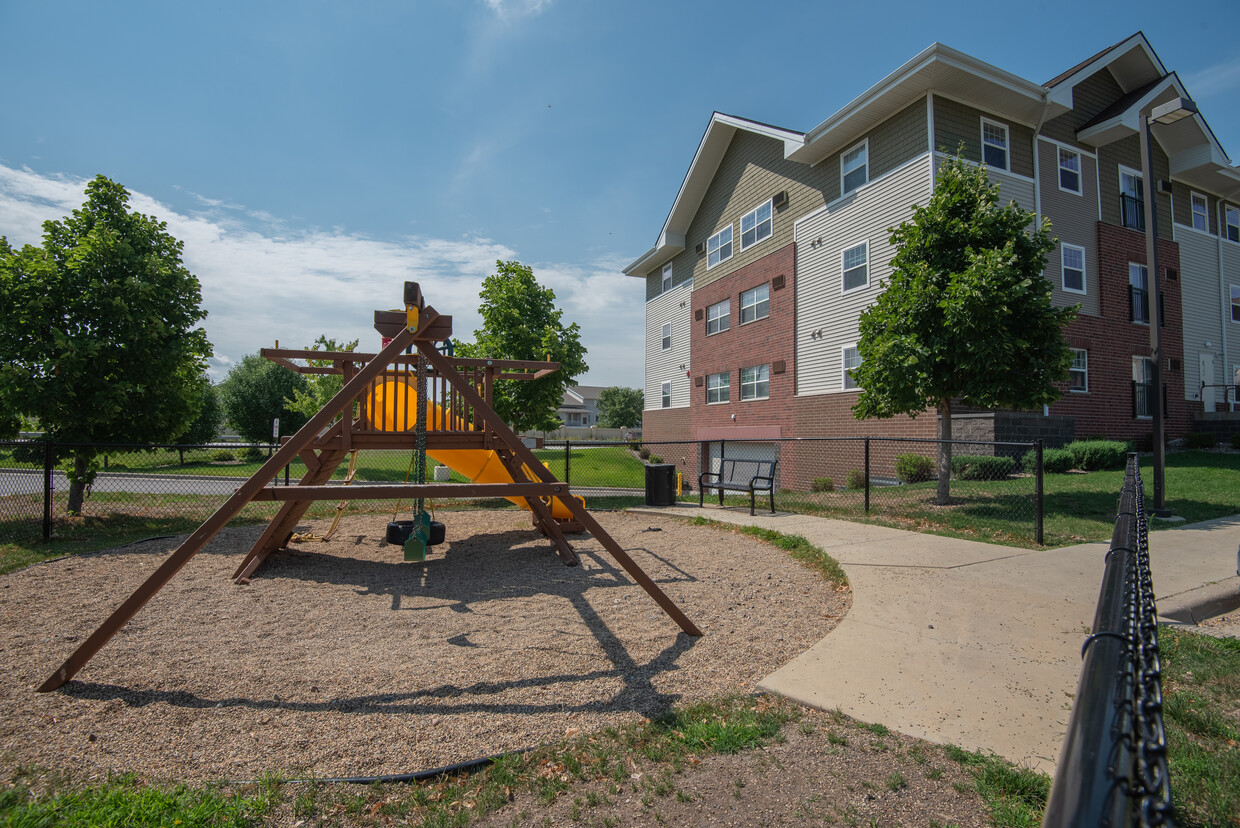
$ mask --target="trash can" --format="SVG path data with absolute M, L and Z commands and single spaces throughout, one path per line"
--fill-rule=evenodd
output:
M 645 504 L 651 506 L 671 506 L 676 504 L 675 485 L 675 464 L 647 464 L 645 468 Z

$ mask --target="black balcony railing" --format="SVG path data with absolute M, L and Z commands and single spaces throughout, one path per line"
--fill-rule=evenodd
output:
M 1128 194 L 1121 194 L 1120 203 L 1122 226 L 1139 231 L 1145 231 L 1144 203 L 1142 199 Z

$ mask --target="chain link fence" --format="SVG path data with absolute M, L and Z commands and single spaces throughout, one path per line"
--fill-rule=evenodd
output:
M 1016 533 L 1041 543 L 1040 463 L 1036 444 L 954 442 L 948 502 L 939 506 L 937 474 L 938 441 L 885 438 L 806 438 L 763 441 L 550 441 L 533 450 L 538 459 L 594 508 L 614 508 L 644 503 L 647 463 L 675 465 L 676 497 L 683 502 L 698 502 L 700 474 L 719 469 L 724 459 L 776 460 L 775 506 L 781 510 L 846 519 L 866 518 L 913 529 L 942 528 L 1002 541 Z M 174 531 L 189 531 L 217 509 L 234 490 L 259 469 L 276 447 L 269 445 L 219 444 L 198 446 L 50 445 L 43 441 L 0 442 L 0 541 L 71 535 L 99 522 L 167 520 Z M 332 482 L 397 483 L 415 480 L 416 451 L 368 449 L 341 463 Z M 97 472 L 79 514 L 68 513 L 72 454 L 88 456 Z M 441 482 L 468 482 L 459 473 L 439 464 L 433 450 L 427 459 L 427 479 Z M 410 503 L 352 501 L 349 510 L 392 514 Z M 279 504 L 261 502 L 248 505 L 238 519 L 261 520 L 272 515 Z M 271 485 L 295 484 L 306 471 L 298 460 L 270 480 Z M 434 505 L 440 508 L 505 507 L 506 501 L 465 502 L 439 498 Z M 310 518 L 335 515 L 336 501 L 320 501 L 311 506 Z M 748 495 L 728 496 L 724 505 L 748 505 Z

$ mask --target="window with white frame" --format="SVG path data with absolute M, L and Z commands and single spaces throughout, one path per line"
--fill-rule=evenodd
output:
M 706 379 L 707 404 L 729 403 L 730 399 L 729 372 L 722 372 L 708 375 Z
M 1148 283 L 1148 275 L 1146 265 L 1129 262 L 1130 300 L 1130 316 L 1132 322 L 1150 323 L 1150 315 Z
M 1072 359 L 1069 374 L 1069 388 L 1070 392 L 1084 393 L 1088 392 L 1088 352 L 1084 349 L 1071 349 Z
M 864 141 L 841 155 L 841 174 L 842 190 L 841 195 L 846 195 L 868 182 L 868 142 Z
M 740 296 L 740 320 L 742 325 L 751 322 L 765 318 L 769 315 L 769 282 L 744 292 Z
M 745 250 L 772 235 L 773 226 L 772 215 L 772 201 L 768 201 L 741 218 L 741 250 Z
M 662 292 L 666 292 L 672 288 L 673 265 L 669 262 L 663 266 L 662 275 L 661 288 Z
M 662 343 L 662 350 L 669 350 L 671 347 L 671 323 L 663 324 L 661 331 Z
M 1133 415 L 1137 418 L 1152 418 L 1154 399 L 1152 360 L 1148 358 L 1133 356 L 1132 361 Z
M 1226 238 L 1234 242 L 1240 242 L 1240 208 L 1228 205 L 1225 209 Z
M 1191 206 L 1191 213 L 1192 227 L 1197 230 L 1208 232 L 1208 204 L 1206 196 L 1193 192 L 1190 194 Z
M 740 378 L 741 400 L 767 399 L 769 395 L 769 364 L 741 368 Z
M 982 159 L 987 166 L 995 169 L 1008 170 L 1008 129 L 1006 125 L 982 118 Z
M 708 307 L 706 311 L 706 335 L 710 335 L 729 330 L 730 300 L 725 300 Z
M 868 241 L 842 251 L 843 291 L 844 292 L 868 285 Z
M 1058 152 L 1059 188 L 1064 191 L 1080 195 L 1082 193 L 1081 178 L 1081 153 L 1059 146 Z
M 847 390 L 850 389 L 855 389 L 859 387 L 853 376 L 853 370 L 860 366 L 862 361 L 859 351 L 856 345 L 847 346 L 842 349 L 842 387 Z
M 1231 321 L 1235 323 L 1240 323 L 1240 286 L 1234 285 L 1230 285 L 1230 301 Z
M 707 270 L 730 259 L 733 252 L 733 229 L 731 223 L 708 239 L 707 248 Z
M 661 408 L 671 408 L 671 382 L 663 382 L 660 387 L 661 401 Z
M 1086 288 L 1085 250 L 1081 247 L 1064 243 L 1061 246 L 1062 284 L 1062 289 L 1067 292 L 1086 294 Z

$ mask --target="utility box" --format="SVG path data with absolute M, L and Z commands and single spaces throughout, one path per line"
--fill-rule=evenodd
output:
M 646 464 L 645 469 L 645 504 L 651 506 L 671 506 L 676 504 L 675 464 Z

